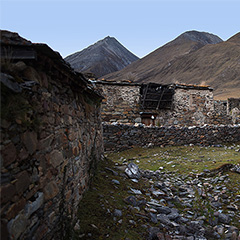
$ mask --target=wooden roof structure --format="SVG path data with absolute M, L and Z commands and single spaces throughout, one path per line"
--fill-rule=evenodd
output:
M 141 105 L 143 109 L 153 109 L 157 110 L 162 109 L 172 109 L 173 100 L 173 96 L 175 91 L 175 85 L 164 85 L 153 83 L 150 83 L 142 85 L 141 92 Z
M 170 109 L 170 111 L 173 107 L 173 97 L 176 89 L 179 88 L 187 90 L 195 89 L 196 90 L 207 90 L 212 91 L 213 89 L 208 86 L 193 85 L 179 84 L 170 84 L 164 85 L 162 84 L 152 83 L 151 82 L 147 84 L 143 84 L 141 88 L 141 105 L 142 109 L 149 109 L 153 110 L 166 109 Z

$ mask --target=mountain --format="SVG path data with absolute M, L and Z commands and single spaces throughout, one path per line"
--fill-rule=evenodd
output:
M 188 54 L 202 47 L 208 43 L 216 44 L 223 41 L 218 37 L 209 33 L 193 31 L 189 31 L 182 34 L 172 41 L 157 49 L 143 58 L 131 64 L 122 70 L 108 75 L 103 77 L 106 79 L 115 79 L 119 80 L 123 78 L 129 80 L 140 82 L 144 82 L 153 81 L 158 82 L 159 80 L 157 76 L 158 72 L 163 68 L 170 64 L 172 60 L 184 55 Z
M 236 34 L 228 40 L 223 42 L 220 38 L 212 34 L 194 31 L 189 31 L 182 34 L 172 41 L 157 49 L 143 58 L 129 65 L 120 71 L 103 76 L 107 80 L 131 80 L 138 83 L 149 82 L 163 83 L 165 84 L 175 82 L 190 84 L 201 84 L 210 85 L 214 90 L 215 99 L 225 99 L 229 97 L 240 97 L 240 33 Z
M 128 50 L 120 43 L 113 37 L 107 37 L 86 48 L 81 51 L 71 54 L 64 59 L 73 67 L 75 71 L 86 73 L 93 73 L 96 77 L 100 77 L 106 74 L 114 72 L 122 69 L 131 63 L 139 59 L 138 57 L 133 54 Z

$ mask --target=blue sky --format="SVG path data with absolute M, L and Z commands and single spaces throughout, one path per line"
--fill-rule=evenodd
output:
M 17 32 L 23 37 L 34 42 L 38 42 L 47 43 L 50 47 L 59 52 L 64 57 L 70 54 L 85 48 L 97 41 L 107 36 L 113 36 L 138 57 L 142 57 L 175 38 L 182 33 L 189 30 L 195 30 L 209 32 L 217 35 L 225 40 L 240 31 L 240 0 L 188 0 L 188 1 L 176 0 L 88 0 L 0 0 L 0 12 L 1 10 L 0 25 L 1 29 Z

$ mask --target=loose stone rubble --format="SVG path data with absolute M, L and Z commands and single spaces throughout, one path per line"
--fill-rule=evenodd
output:
M 204 173 L 193 175 L 195 174 L 190 174 L 187 176 L 182 176 L 173 172 L 164 172 L 157 170 L 156 172 L 150 171 L 142 171 L 142 176 L 148 179 L 152 182 L 152 186 L 149 190 L 151 194 L 151 201 L 147 202 L 146 206 L 144 210 L 149 213 L 152 222 L 158 221 L 160 224 L 158 228 L 150 228 L 149 235 L 149 239 L 222 239 L 240 239 L 239 230 L 237 227 L 231 225 L 232 218 L 240 220 L 240 215 L 239 211 L 240 203 L 240 197 L 238 194 L 237 198 L 232 198 L 227 195 L 228 191 L 226 185 L 229 181 L 228 174 L 221 174 L 218 176 L 208 177 Z M 164 238 L 161 232 L 164 228 L 167 229 L 167 233 Z M 181 206 L 182 211 L 179 211 L 176 206 Z M 156 194 L 157 190 L 161 192 L 160 194 Z M 237 168 L 236 164 L 233 169 Z
M 113 179 L 117 174 L 122 178 L 120 182 L 112 181 L 116 188 L 116 192 L 121 181 L 123 181 L 129 186 L 129 196 L 124 199 L 125 204 L 124 208 L 129 210 L 129 215 L 132 214 L 132 218 L 136 217 L 146 221 L 140 226 L 147 231 L 147 237 L 139 236 L 139 239 L 155 240 L 177 240 L 181 239 L 194 240 L 217 239 L 236 240 L 240 239 L 239 229 L 233 223 L 240 223 L 240 195 L 229 191 L 227 185 L 230 181 L 228 173 L 229 169 L 238 173 L 239 165 L 230 164 L 227 168 L 218 169 L 217 173 L 207 170 L 199 174 L 190 172 L 188 175 L 182 175 L 175 171 L 165 171 L 160 167 L 158 171 L 140 170 L 136 164 L 128 163 L 124 170 L 122 166 L 117 165 L 114 169 L 109 168 L 105 169 L 107 174 L 111 174 Z M 116 223 L 121 225 L 124 220 L 123 212 L 117 205 L 114 211 L 107 210 Z M 141 221 L 129 220 L 129 228 L 136 225 Z M 145 181 L 147 183 L 145 188 L 139 188 L 138 181 Z M 130 182 L 135 182 L 135 188 L 131 188 Z M 236 191 L 240 192 L 237 186 Z M 83 234 L 82 236 L 88 237 Z

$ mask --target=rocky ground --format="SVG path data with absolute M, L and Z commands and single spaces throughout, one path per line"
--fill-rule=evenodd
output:
M 177 170 L 171 171 L 160 166 L 156 171 L 140 169 L 132 160 L 128 161 L 122 158 L 122 164 L 107 160 L 101 163 L 96 176 L 91 185 L 91 189 L 86 194 L 81 203 L 79 211 L 79 218 L 74 227 L 74 232 L 70 233 L 71 237 L 77 239 L 123 239 L 125 240 L 146 239 L 150 240 L 185 239 L 191 240 L 218 239 L 240 240 L 240 190 L 239 186 L 240 180 L 240 160 L 240 153 L 235 148 L 235 155 L 239 160 L 227 163 L 210 170 L 206 169 L 200 172 L 190 172 L 182 174 Z

